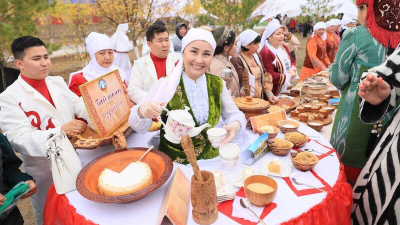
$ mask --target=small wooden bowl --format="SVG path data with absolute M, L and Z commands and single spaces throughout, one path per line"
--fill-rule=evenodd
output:
M 325 106 L 322 108 L 326 110 L 330 113 L 333 113 L 336 108 L 337 107 L 331 105 L 329 106 Z
M 98 179 L 102 171 L 107 168 L 119 173 L 132 162 L 137 161 L 145 152 L 148 148 L 133 148 L 131 149 L 126 149 L 113 151 L 103 155 L 95 159 L 86 165 L 80 172 L 77 178 L 76 183 L 77 189 L 80 194 L 87 199 L 95 202 L 106 203 L 124 203 L 138 200 L 153 192 L 166 182 L 172 173 L 173 165 L 171 158 L 164 153 L 158 150 L 153 150 L 146 155 L 141 161 L 147 163 L 152 170 L 153 182 L 150 186 L 135 192 L 129 194 L 118 196 L 105 196 L 100 194 L 97 188 L 98 183 Z
M 323 128 L 324 124 L 322 121 L 317 121 L 313 120 L 315 121 L 310 121 L 306 124 L 310 127 L 317 131 L 319 131 Z
M 319 112 L 321 114 L 325 117 L 323 118 L 327 118 L 329 114 L 329 111 L 325 109 L 320 109 Z
M 301 122 L 307 122 L 308 120 L 308 114 L 306 113 L 300 113 L 298 116 Z
M 294 132 L 291 132 L 287 133 L 284 135 L 285 139 L 293 143 L 295 148 L 299 148 L 304 146 L 308 141 L 309 137 L 306 135 L 302 133 L 298 132 L 299 133 L 303 135 L 304 135 L 304 140 L 300 141 L 294 141 L 289 139 L 288 136 L 292 133 L 296 133 Z
M 244 182 L 244 188 L 245 194 L 249 201 L 256 206 L 260 207 L 265 206 L 269 204 L 273 201 L 276 196 L 278 187 L 277 182 L 273 179 L 267 176 L 259 175 L 255 175 L 248 177 Z M 255 192 L 249 189 L 248 190 L 248 185 L 252 183 L 260 183 L 265 184 L 275 189 L 271 192 L 267 193 L 261 193 Z
M 312 105 L 310 104 L 303 104 L 303 106 L 305 110 L 305 112 L 311 112 Z
M 318 113 L 314 115 L 314 120 L 315 120 L 323 122 L 325 117 L 324 116 L 323 114 L 319 113 Z
M 312 106 L 311 110 L 313 114 L 314 113 L 319 113 L 320 106 L 316 105 Z
M 268 132 L 268 139 L 272 139 L 275 138 L 280 131 L 280 129 L 274 126 L 271 126 L 274 128 L 274 132 L 272 133 L 273 132 Z M 259 130 L 258 131 L 259 135 L 263 135 L 265 133 Z
M 297 110 L 292 111 L 290 114 L 292 117 L 298 117 L 298 116 L 300 112 Z
M 319 102 L 320 101 L 324 101 L 325 102 L 329 101 L 329 98 L 328 98 L 324 96 L 322 96 L 318 97 Z
M 278 125 L 281 132 L 284 133 L 297 131 L 298 128 L 300 124 L 297 122 L 289 120 L 280 120 L 282 121 L 278 121 Z
M 308 164 L 300 163 L 296 161 L 295 160 L 296 155 L 297 157 L 298 152 L 291 152 L 290 157 L 295 168 L 301 171 L 305 172 L 313 169 L 315 166 L 319 161 L 318 157 L 315 155 L 311 153 L 308 153 L 314 155 L 317 159 L 318 160 L 314 163 Z
M 295 107 L 296 109 L 296 102 L 295 102 L 289 98 L 280 98 L 276 103 L 276 105 L 285 109 L 286 113 L 287 113 L 294 109 Z
M 327 106 L 327 103 L 325 102 L 318 102 L 314 103 L 314 105 L 322 107 L 325 106 Z
M 298 108 L 297 106 L 297 111 L 299 111 L 301 113 L 305 112 L 305 108 L 303 106 L 299 106 Z
M 278 148 L 272 143 L 269 145 L 270 147 L 271 152 L 275 155 L 280 156 L 284 156 L 288 155 L 294 146 L 294 145 L 291 141 L 291 146 L 288 148 Z M 270 141 L 273 142 L 273 139 Z

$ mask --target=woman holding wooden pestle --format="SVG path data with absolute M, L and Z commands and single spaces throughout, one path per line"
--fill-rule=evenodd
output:
M 214 127 L 219 123 L 221 118 L 226 125 L 224 127 L 228 133 L 227 137 L 222 144 L 231 142 L 239 132 L 244 132 L 246 121 L 244 114 L 238 109 L 224 83 L 222 78 L 206 73 L 210 66 L 216 45 L 213 35 L 208 31 L 201 29 L 192 28 L 182 40 L 182 54 L 183 58 L 179 60 L 173 71 L 168 77 L 160 79 L 151 89 L 145 100 L 131 109 L 131 113 L 129 119 L 130 126 L 139 133 L 145 133 L 151 125 L 152 118 L 156 118 L 161 115 L 162 120 L 166 122 L 167 117 L 166 113 L 161 110 L 163 105 L 169 110 L 183 109 L 185 105 L 190 108 L 190 112 L 197 126 L 207 123 Z M 213 148 L 208 138 L 205 128 L 200 134 L 192 138 L 197 158 L 209 159 L 218 156 L 218 149 Z M 159 149 L 169 155 L 175 162 L 182 163 L 188 163 L 187 158 L 180 144 L 175 144 L 168 141 L 164 136 L 164 130 L 161 130 L 160 138 L 161 137 Z

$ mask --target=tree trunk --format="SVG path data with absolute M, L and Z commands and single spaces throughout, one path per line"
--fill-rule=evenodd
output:
M 2 85 L 3 89 L 1 91 L 0 89 L 0 93 L 4 91 L 7 87 L 6 79 L 5 76 L 4 65 L 4 61 L 2 61 L 4 60 L 0 61 L 0 65 L 1 77 L 2 82 L 3 86 Z

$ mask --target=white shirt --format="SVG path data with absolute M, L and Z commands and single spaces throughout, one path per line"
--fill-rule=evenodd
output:
M 203 124 L 199 121 L 206 121 L 208 117 L 209 112 L 208 97 L 207 82 L 205 74 L 198 78 L 196 82 L 183 73 L 183 80 L 190 105 L 194 113 L 196 120 L 201 124 Z M 222 121 L 226 124 L 230 124 L 231 122 L 236 121 L 240 122 L 241 126 L 241 130 L 244 131 L 246 126 L 246 120 L 244 114 L 238 109 L 229 92 L 226 86 L 224 81 L 223 83 L 223 88 L 221 96 L 222 106 L 221 118 L 220 119 L 219 124 L 223 124 Z M 131 108 L 131 113 L 129 119 L 130 126 L 136 131 L 140 133 L 145 133 L 150 127 L 152 123 L 152 119 L 144 119 L 139 117 L 138 113 L 138 109 L 143 102 Z M 149 94 L 144 102 L 150 101 L 155 92 L 159 89 L 162 79 L 161 79 L 150 89 Z M 190 93 L 194 91 L 192 89 L 193 87 L 196 91 L 200 90 L 201 94 L 197 93 Z M 202 99 L 199 98 L 203 95 Z

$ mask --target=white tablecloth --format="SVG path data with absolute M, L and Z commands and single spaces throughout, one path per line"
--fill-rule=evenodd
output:
M 149 195 L 137 201 L 129 203 L 119 204 L 96 203 L 89 200 L 80 195 L 78 191 L 73 191 L 66 194 L 70 204 L 74 206 L 79 214 L 83 215 L 87 219 L 99 224 L 110 225 L 155 224 L 165 191 L 169 182 L 168 180 L 164 185 Z M 278 191 L 274 202 L 278 205 L 264 220 L 268 225 L 277 224 L 288 220 L 297 217 L 325 199 L 326 193 L 313 194 L 300 197 L 294 194 L 283 179 L 278 177 L 274 177 L 278 184 Z M 314 171 L 332 187 L 337 181 L 340 168 L 340 164 L 337 157 L 325 157 L 315 166 Z M 110 145 L 94 150 L 77 150 L 84 165 L 99 156 L 110 151 L 114 148 Z M 148 142 L 154 133 L 148 133 L 144 135 L 133 133 L 128 138 L 128 147 L 148 147 Z M 210 171 L 219 170 L 226 172 L 220 162 L 219 157 L 209 160 L 200 160 L 199 165 L 200 169 Z M 304 125 L 301 125 L 298 130 L 309 135 L 311 139 L 317 139 L 322 145 L 331 146 L 327 140 L 319 133 Z M 263 159 L 271 159 L 278 157 L 280 160 L 290 162 L 289 156 L 280 157 L 268 152 L 264 157 L 256 162 L 252 165 L 257 173 Z M 193 174 L 192 167 L 174 163 L 174 171 L 178 166 L 190 180 Z M 215 224 L 235 224 L 237 223 L 219 212 L 219 216 Z M 247 130 L 251 142 L 255 141 L 259 136 Z M 192 218 L 190 205 L 188 220 L 188 224 L 196 224 Z M 239 162 L 234 171 L 238 171 L 247 166 Z M 236 172 L 225 175 L 229 178 L 233 178 Z M 302 173 L 293 167 L 293 172 Z M 281 133 L 277 136 L 284 137 Z

